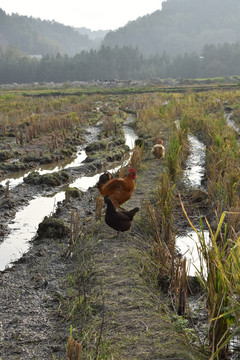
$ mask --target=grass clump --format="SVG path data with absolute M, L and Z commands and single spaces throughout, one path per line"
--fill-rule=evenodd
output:
M 23 178 L 24 182 L 35 185 L 46 184 L 44 185 L 54 186 L 58 186 L 62 184 L 67 182 L 69 178 L 68 174 L 65 171 L 55 172 L 47 174 L 40 175 L 39 172 L 35 171 L 33 172 L 32 172 L 27 176 Z

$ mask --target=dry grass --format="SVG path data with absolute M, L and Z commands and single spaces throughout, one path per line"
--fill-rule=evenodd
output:
M 219 221 L 218 226 L 215 232 L 213 231 L 208 223 L 210 234 L 210 243 L 205 240 L 202 222 L 200 222 L 201 233 L 196 229 L 190 220 L 182 204 L 183 210 L 191 226 L 198 235 L 199 243 L 198 249 L 201 269 L 197 270 L 199 280 L 207 295 L 207 307 L 209 315 L 209 344 L 212 351 L 211 360 L 216 359 L 223 359 L 227 358 L 229 350 L 229 343 L 232 338 L 240 329 L 239 325 L 240 305 L 239 299 L 240 293 L 239 281 L 240 267 L 239 254 L 240 256 L 240 237 L 236 235 L 233 239 L 227 238 L 227 223 L 224 227 L 224 220 L 227 213 L 223 213 Z M 230 215 L 240 215 L 235 213 Z
M 75 340 L 70 336 L 68 340 L 67 346 L 67 350 L 66 359 L 69 360 L 82 360 L 82 347 L 81 343 L 80 343 Z
M 131 158 L 129 162 L 129 166 L 134 169 L 137 170 L 139 170 L 141 167 L 143 163 L 144 151 L 144 147 L 135 146 L 132 153 Z
M 104 201 L 102 197 L 100 196 L 96 196 L 96 206 L 95 217 L 96 221 L 100 221 L 102 216 L 102 212 Z

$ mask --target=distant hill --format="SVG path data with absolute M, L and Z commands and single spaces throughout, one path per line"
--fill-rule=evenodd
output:
M 87 28 L 83 27 L 79 28 L 75 28 L 79 33 L 83 35 L 87 35 L 91 40 L 102 40 L 105 36 L 110 30 L 99 30 L 93 31 Z
M 231 44 L 240 42 L 240 0 L 167 0 L 162 3 L 162 10 L 158 10 L 151 14 L 141 17 L 114 31 L 92 31 L 84 27 L 75 28 L 52 21 L 42 20 L 16 14 L 8 15 L 0 8 L 0 46 L 4 51 L 9 44 L 16 47 L 20 52 L 31 55 L 54 55 L 58 53 L 73 56 L 82 51 L 99 50 L 102 46 L 114 48 L 118 47 L 131 46 L 138 49 L 143 55 L 148 56 L 157 54 L 171 56 L 183 55 L 195 52 L 200 56 L 205 44 L 212 44 L 217 45 L 227 43 Z
M 96 41 L 89 38 L 88 34 L 82 34 L 72 27 L 61 24 L 54 21 L 47 21 L 25 16 L 21 16 L 17 14 L 8 15 L 0 8 L 0 45 L 4 50 L 9 44 L 19 49 L 21 52 L 32 55 L 56 55 L 57 53 L 66 54 L 72 56 L 84 50 L 97 49 L 100 45 L 101 41 Z
M 162 55 L 165 51 L 168 55 L 175 55 L 193 52 L 200 52 L 205 44 L 222 44 L 226 42 L 233 43 L 240 41 L 240 0 L 168 0 L 162 3 L 162 9 L 151 14 L 139 18 L 135 21 L 130 22 L 125 26 L 114 31 L 110 31 L 105 37 L 103 45 L 111 47 L 129 45 L 136 47 L 145 55 L 149 55 L 158 53 Z

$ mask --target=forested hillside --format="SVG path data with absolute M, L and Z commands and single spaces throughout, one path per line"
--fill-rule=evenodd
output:
M 159 10 L 150 15 L 145 16 L 129 23 L 126 26 L 114 31 L 109 32 L 104 39 L 104 45 L 114 47 L 115 45 L 122 46 L 127 45 L 136 46 L 143 54 L 148 55 L 156 53 L 162 54 L 165 52 L 169 55 L 175 55 L 193 52 L 195 51 L 199 53 L 206 44 L 222 44 L 226 42 L 231 43 L 240 41 L 240 0 L 168 0 L 162 3 L 162 10 Z
M 94 31 L 84 28 L 75 28 L 52 21 L 46 21 L 16 14 L 8 15 L 0 8 L 0 45 L 4 50 L 8 44 L 13 45 L 25 54 L 55 55 L 59 53 L 73 56 L 83 50 L 89 51 L 99 49 L 101 45 L 112 47 L 131 46 L 138 49 L 143 55 L 148 56 L 155 54 L 163 55 L 165 53 L 169 56 L 195 52 L 200 54 L 206 44 L 214 44 L 235 43 L 240 41 L 240 0 L 193 0 L 167 0 L 162 3 L 162 9 L 131 22 L 125 26 L 114 31 Z
M 105 80 L 117 79 L 122 80 L 130 79 L 137 80 L 143 80 L 153 78 L 204 78 L 220 76 L 240 76 L 240 0 L 180 0 L 168 0 L 163 3 L 162 9 L 151 14 L 138 19 L 115 31 L 106 32 L 102 31 L 93 32 L 85 28 L 75 29 L 53 21 L 45 21 L 15 14 L 10 16 L 0 9 L 0 84 L 51 81 L 55 82 Z M 42 55 L 42 58 L 35 59 L 28 55 Z
M 53 55 L 57 54 L 58 52 L 72 56 L 81 51 L 84 50 L 96 49 L 99 45 L 99 40 L 95 41 L 89 38 L 87 34 L 82 34 L 72 27 L 63 25 L 54 21 L 44 21 L 30 17 L 25 16 L 21 16 L 17 14 L 7 15 L 4 11 L 0 9 L 0 47 L 5 48 L 9 45 L 11 45 L 17 48 L 24 53 L 34 55 L 32 54 L 44 55 L 48 54 Z

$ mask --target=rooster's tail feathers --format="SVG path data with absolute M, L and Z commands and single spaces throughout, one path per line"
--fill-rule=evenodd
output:
M 107 171 L 103 173 L 99 178 L 99 180 L 96 185 L 98 189 L 100 189 L 102 185 L 106 183 L 113 178 L 113 175 L 109 172 Z

